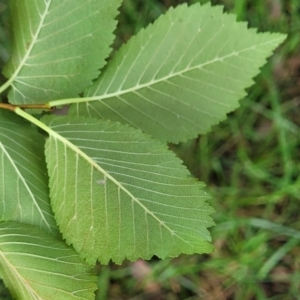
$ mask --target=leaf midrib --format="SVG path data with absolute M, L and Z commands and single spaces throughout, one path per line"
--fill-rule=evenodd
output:
M 200 69 L 208 65 L 212 64 L 216 62 L 221 62 L 226 59 L 240 54 L 247 51 L 254 50 L 259 47 L 267 45 L 273 43 L 277 40 L 281 40 L 281 38 L 277 38 L 254 46 L 248 47 L 244 49 L 239 51 L 235 51 L 222 57 L 217 57 L 211 60 L 201 64 L 190 67 L 190 66 L 182 70 L 175 72 L 173 72 L 166 76 L 156 79 L 154 79 L 146 83 L 142 84 L 135 85 L 134 87 L 122 90 L 123 89 L 119 89 L 117 92 L 104 94 L 103 95 L 87 97 L 82 99 L 85 99 L 85 102 L 90 101 L 102 100 L 105 99 L 113 97 L 121 96 L 121 95 L 136 91 L 149 86 L 155 85 L 155 84 L 167 81 L 172 78 L 178 76 L 180 76 L 185 73 L 192 71 L 196 69 Z
M 13 275 L 14 277 L 18 279 L 17 282 L 18 283 L 22 284 L 22 285 L 28 292 L 30 294 L 35 297 L 35 299 L 39 300 L 43 300 L 43 299 L 39 297 L 39 296 L 29 284 L 27 284 L 27 280 L 18 272 L 14 265 L 12 265 L 8 259 L 6 257 L 3 251 L 0 251 L 0 257 L 4 263 L 9 269 Z M 1 246 L 1 242 L 0 244 Z
M 169 75 L 156 79 L 150 81 L 143 84 L 139 84 L 134 86 L 130 88 L 124 89 L 119 88 L 116 92 L 109 93 L 105 93 L 100 95 L 96 95 L 80 98 L 74 98 L 58 100 L 54 100 L 47 103 L 51 107 L 59 105 L 68 104 L 73 104 L 86 103 L 94 101 L 99 101 L 107 99 L 114 97 L 118 97 L 128 93 L 133 93 L 144 88 L 146 88 L 162 82 L 168 81 L 170 79 L 177 76 L 180 76 L 185 73 L 196 69 L 200 69 L 208 65 L 212 64 L 216 62 L 221 62 L 226 59 L 232 57 L 236 56 L 242 53 L 247 51 L 254 50 L 259 47 L 274 43 L 275 41 L 283 39 L 279 36 L 278 38 L 261 43 L 254 46 L 248 47 L 239 51 L 235 51 L 229 54 L 222 57 L 218 57 L 204 63 L 192 67 L 188 67 L 182 70 L 175 72 L 169 74 Z
M 45 9 L 42 15 L 41 14 L 41 19 L 38 27 L 35 33 L 32 37 L 32 41 L 29 46 L 27 51 L 26 51 L 24 56 L 19 65 L 13 74 L 10 78 L 9 80 L 13 85 L 13 83 L 18 76 L 22 69 L 25 65 L 35 45 L 42 28 L 47 15 L 49 10 L 49 8 L 52 2 L 52 0 L 48 1 L 45 1 Z

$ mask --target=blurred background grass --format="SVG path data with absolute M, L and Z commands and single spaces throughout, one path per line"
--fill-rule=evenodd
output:
M 192 173 L 207 184 L 207 189 L 212 197 L 210 202 L 216 211 L 214 217 L 217 225 L 211 229 L 215 251 L 209 255 L 182 256 L 162 261 L 155 258 L 148 262 L 139 261 L 135 263 L 126 262 L 122 265 L 96 266 L 99 277 L 99 289 L 96 300 L 113 299 L 151 299 L 155 300 L 192 299 L 218 300 L 229 299 L 244 300 L 261 299 L 285 300 L 300 299 L 300 224 L 299 211 L 300 189 L 300 12 L 300 0 L 213 0 L 212 5 L 222 4 L 226 12 L 235 13 L 238 20 L 247 21 L 251 27 L 256 27 L 260 31 L 272 31 L 288 33 L 288 38 L 272 57 L 255 80 L 255 85 L 248 89 L 248 96 L 240 101 L 241 107 L 235 112 L 230 114 L 227 120 L 212 128 L 211 133 L 184 144 L 169 145 L 184 161 Z M 119 19 L 115 49 L 142 28 L 154 20 L 171 6 L 175 6 L 181 3 L 204 3 L 209 1 L 157 0 L 124 0 Z M 0 54 L 2 61 L 6 59 L 8 46 L 3 47 L 6 36 L 5 30 L 1 27 L 0 34 L 1 43 Z M 0 299 L 10 299 L 5 289 L 0 284 Z M 6 1 L 0 0 L 0 12 L 5 10 Z

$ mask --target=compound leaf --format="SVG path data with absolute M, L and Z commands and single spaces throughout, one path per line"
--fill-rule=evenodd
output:
M 61 299 L 65 300 L 88 299 L 94 299 L 94 292 L 97 287 L 95 283 L 96 277 L 91 272 L 90 267 L 83 263 L 76 252 L 62 241 L 59 241 L 44 232 L 33 226 L 11 222 L 0 222 L 0 275 L 11 292 L 14 297 L 20 300 L 40 300 Z
M 191 176 L 180 160 L 164 145 L 152 139 L 140 131 L 121 124 L 108 121 L 74 117 L 57 117 L 53 116 L 42 119 L 50 127 L 48 131 L 50 135 L 46 143 L 46 157 L 50 179 L 50 195 L 53 208 L 60 229 L 67 241 L 92 264 L 97 259 L 106 264 L 110 259 L 119 264 L 125 259 L 134 260 L 140 258 L 148 259 L 155 255 L 164 258 L 168 256 L 177 256 L 182 253 L 202 253 L 211 251 L 210 236 L 206 228 L 214 224 L 211 218 L 212 209 L 205 201 L 209 196 L 202 190 L 203 185 Z
M 14 104 L 46 103 L 51 100 L 69 97 L 75 97 L 99 75 L 98 69 L 105 65 L 105 60 L 110 52 L 109 46 L 114 38 L 113 32 L 116 26 L 115 19 L 121 0 L 68 0 L 64 1 L 58 0 L 37 0 L 33 1 L 23 0 L 10 0 L 13 25 L 13 47 L 11 59 L 6 66 L 4 73 L 11 83 L 11 89 L 9 95 L 10 102 Z
M 0 110 L 0 221 L 14 221 L 21 222 L 37 226 L 46 231 L 58 236 L 58 231 L 51 207 L 49 197 L 48 178 L 44 152 L 44 137 L 35 130 L 30 124 L 11 112 Z
M 144 131 L 163 141 L 176 142 L 183 141 L 208 132 L 211 126 L 224 119 L 227 113 L 238 107 L 238 100 L 245 96 L 245 88 L 253 84 L 252 80 L 273 50 L 285 39 L 285 35 L 281 34 L 259 33 L 252 29 L 247 29 L 246 23 L 237 23 L 233 15 L 224 14 L 220 6 L 212 7 L 208 4 L 202 6 L 196 4 L 191 6 L 183 5 L 171 9 L 154 23 L 141 31 L 119 50 L 100 77 L 86 94 L 88 102 L 73 104 L 72 113 L 77 115 L 97 117 L 127 123 Z

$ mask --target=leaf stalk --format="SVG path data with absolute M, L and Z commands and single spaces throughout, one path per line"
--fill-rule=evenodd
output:
M 29 114 L 19 107 L 15 107 L 14 112 L 18 115 L 22 117 L 30 122 L 34 124 L 43 130 L 48 133 L 52 133 L 51 129 L 46 125 L 31 115 Z
M 53 107 L 51 107 L 47 104 L 32 104 L 16 105 L 8 103 L 0 103 L 0 108 L 9 110 L 14 111 L 17 109 L 15 108 L 26 109 L 36 109 L 49 110 L 53 110 Z

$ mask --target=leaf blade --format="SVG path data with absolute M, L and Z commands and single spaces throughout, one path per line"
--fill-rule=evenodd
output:
M 51 134 L 46 143 L 46 153 L 50 183 L 50 195 L 55 215 L 61 231 L 68 242 L 91 263 L 98 259 L 105 264 L 111 259 L 119 264 L 123 259 L 135 260 L 139 258 L 149 258 L 154 255 L 161 257 L 176 256 L 182 253 L 198 253 L 209 252 L 213 249 L 209 243 L 210 236 L 206 228 L 214 224 L 209 216 L 213 210 L 206 204 L 207 194 L 200 189 L 204 186 L 190 176 L 179 160 L 163 145 L 143 135 L 140 131 L 118 124 L 91 119 L 69 117 L 58 118 L 52 117 L 42 119 L 55 133 Z
M 259 72 L 259 68 L 265 63 L 266 59 L 286 36 L 280 34 L 258 33 L 245 27 L 245 23 L 236 23 L 233 16 L 224 14 L 221 8 L 197 4 L 190 6 L 182 5 L 170 10 L 153 24 L 142 30 L 125 45 L 119 51 L 108 65 L 106 70 L 88 91 L 86 95 L 89 102 L 73 104 L 70 111 L 76 115 L 96 117 L 126 123 L 141 129 L 162 141 L 177 142 L 186 140 L 209 131 L 210 127 L 225 118 L 227 113 L 238 107 L 238 100 L 246 95 L 244 89 L 253 84 L 252 78 Z
M 47 171 L 44 156 L 44 139 L 39 133 L 26 122 L 22 122 L 18 116 L 11 112 L 0 110 L 0 193 L 1 197 L 0 202 L 0 221 L 11 221 L 22 222 L 36 226 L 54 235 L 59 236 L 58 230 L 50 204 Z
M 4 73 L 11 82 L 11 89 L 8 96 L 11 103 L 16 104 L 27 104 L 44 103 L 48 101 L 62 98 L 75 97 L 99 75 L 99 69 L 104 66 L 105 60 L 110 52 L 110 46 L 114 38 L 113 33 L 116 26 L 115 19 L 121 0 L 89 0 L 84 2 L 77 0 L 60 1 L 56 0 L 19 1 L 11 0 L 11 7 L 14 32 L 13 40 L 14 44 L 11 59 L 5 67 Z
M 78 254 L 71 248 L 65 245 L 63 241 L 58 241 L 51 236 L 33 226 L 11 222 L 0 222 L 0 258 L 1 276 L 13 295 L 19 299 L 27 300 L 32 299 L 94 299 L 94 294 L 96 277 L 92 275 L 90 268 L 80 260 Z

